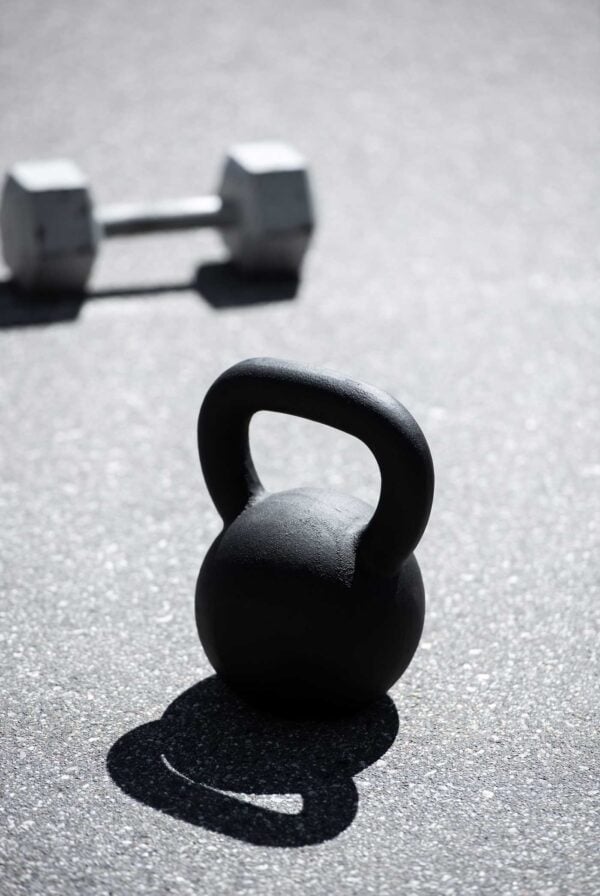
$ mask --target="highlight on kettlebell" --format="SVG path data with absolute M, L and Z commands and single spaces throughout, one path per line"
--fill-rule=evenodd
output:
M 423 629 L 425 594 L 420 570 L 413 553 L 425 529 L 433 502 L 434 474 L 430 450 L 421 429 L 406 408 L 388 393 L 337 373 L 270 358 L 256 358 L 240 362 L 224 372 L 210 388 L 201 406 L 198 423 L 199 456 L 206 485 L 224 526 L 207 553 L 198 575 L 195 606 L 197 630 L 207 656 L 220 678 L 248 699 L 273 709 L 318 711 L 353 710 L 383 695 L 403 673 L 414 655 Z M 264 490 L 253 463 L 249 443 L 249 426 L 252 415 L 261 410 L 290 414 L 331 426 L 362 440 L 374 455 L 381 473 L 381 490 L 376 509 L 350 495 L 327 489 L 298 488 L 270 494 Z

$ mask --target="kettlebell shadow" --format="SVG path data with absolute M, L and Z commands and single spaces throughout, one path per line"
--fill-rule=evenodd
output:
M 393 743 L 398 731 L 398 717 L 394 704 L 387 695 L 360 712 L 334 718 L 281 718 L 247 704 L 215 676 L 195 684 L 172 702 L 160 720 L 144 724 L 124 734 L 109 750 L 106 767 L 114 783 L 129 796 L 174 818 L 257 846 L 296 847 L 318 844 L 334 838 L 351 824 L 357 813 L 359 799 L 353 777 L 381 757 Z M 300 794 L 303 806 L 299 813 L 281 812 L 248 802 L 248 795 Z

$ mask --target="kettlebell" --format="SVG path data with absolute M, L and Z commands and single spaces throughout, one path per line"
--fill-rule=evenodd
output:
M 198 424 L 199 457 L 206 485 L 225 526 L 206 554 L 198 576 L 195 605 L 197 630 L 208 659 L 223 680 L 245 697 L 276 711 L 324 712 L 353 710 L 383 695 L 406 669 L 417 647 L 423 626 L 425 599 L 422 577 L 413 552 L 424 531 L 432 504 L 434 480 L 432 458 L 422 431 L 405 407 L 387 393 L 334 372 L 269 358 L 256 358 L 240 362 L 224 372 L 209 389 L 201 407 Z M 249 422 L 259 409 L 295 415 L 339 429 L 362 440 L 374 454 L 381 474 L 380 496 L 375 510 L 360 499 L 331 489 L 300 488 L 267 494 L 254 468 L 249 445 Z

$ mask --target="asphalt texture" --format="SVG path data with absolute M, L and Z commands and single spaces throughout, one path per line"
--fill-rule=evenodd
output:
M 283 138 L 310 159 L 320 224 L 300 282 L 244 283 L 228 268 L 218 236 L 208 233 L 107 241 L 84 300 L 26 301 L 0 270 L 1 763 L 0 888 L 1 896 L 95 894 L 382 894 L 592 894 L 600 892 L 598 746 L 599 312 L 600 12 L 592 1 L 358 3 L 55 2 L 3 1 L 0 7 L 0 165 L 26 158 L 70 157 L 88 173 L 99 202 L 203 193 L 217 182 L 223 150 L 238 140 Z M 235 361 L 262 354 L 333 368 L 394 393 L 416 417 L 431 444 L 437 483 L 432 518 L 417 552 L 429 599 L 424 635 L 413 662 L 389 695 L 361 715 L 344 719 L 280 720 L 246 707 L 214 677 L 194 632 L 193 595 L 197 570 L 220 525 L 201 477 L 195 441 L 197 409 L 212 380 Z M 275 490 L 304 485 L 340 488 L 372 503 L 379 489 L 376 465 L 365 447 L 332 429 L 264 413 L 252 425 L 253 453 L 266 486 Z

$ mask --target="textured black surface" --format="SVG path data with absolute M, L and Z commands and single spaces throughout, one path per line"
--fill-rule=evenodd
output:
M 4 2 L 0 9 L 0 166 L 28 157 L 71 156 L 89 172 L 98 202 L 203 191 L 226 146 L 240 139 L 283 138 L 298 146 L 312 162 L 320 224 L 301 284 L 246 286 L 218 264 L 223 249 L 209 234 L 109 242 L 94 271 L 90 298 L 80 305 L 23 307 L 6 284 L 0 288 L 1 450 L 2 821 L 0 831 L 3 894 L 365 894 L 595 893 L 600 889 L 598 862 L 598 350 L 600 43 L 596 2 L 428 2 L 303 4 L 167 2 Z M 198 469 L 194 428 L 201 399 L 219 372 L 242 358 L 264 353 L 337 369 L 396 394 L 422 425 L 436 462 L 437 490 L 431 521 L 417 552 L 429 599 L 425 633 L 411 666 L 392 693 L 399 730 L 387 753 L 352 778 L 357 791 L 339 790 L 338 836 L 302 847 L 295 818 L 296 846 L 256 845 L 265 811 L 302 812 L 299 793 L 247 796 L 248 814 L 226 799 L 210 766 L 218 823 L 201 825 L 181 821 L 182 803 L 160 813 L 161 786 L 135 800 L 116 785 L 106 767 L 108 752 L 124 737 L 135 746 L 150 740 L 132 732 L 156 722 L 189 687 L 208 713 L 211 672 L 194 633 L 193 594 L 197 568 L 220 526 Z M 367 449 L 323 426 L 258 415 L 251 435 L 257 466 L 267 488 L 338 487 L 373 503 L 379 482 Z M 147 784 L 147 750 L 132 770 Z M 282 766 L 275 749 L 270 774 Z

